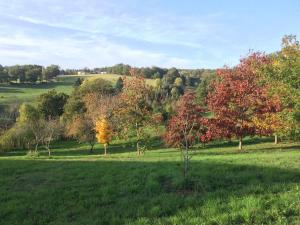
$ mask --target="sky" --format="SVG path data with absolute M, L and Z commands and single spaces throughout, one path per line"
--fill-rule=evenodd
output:
M 273 52 L 280 49 L 281 39 L 285 34 L 295 34 L 300 40 L 300 0 L 250 0 L 246 1 L 232 0 L 136 0 L 6 0 L 0 0 L 0 64 L 4 65 L 25 64 L 38 64 L 42 65 L 57 64 L 64 68 L 74 68 L 110 66 L 119 63 L 129 64 L 133 66 L 153 66 L 187 68 L 218 68 L 225 65 L 232 66 L 238 63 L 240 57 L 247 55 L 251 51 Z

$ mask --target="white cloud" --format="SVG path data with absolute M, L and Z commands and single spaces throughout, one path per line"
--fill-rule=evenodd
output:
M 180 67 L 213 67 L 224 64 L 226 56 L 222 47 L 229 44 L 219 33 L 224 31 L 221 19 L 223 14 L 218 12 L 210 13 L 198 13 L 201 15 L 187 15 L 175 14 L 167 10 L 148 7 L 136 8 L 134 0 L 115 1 L 95 0 L 84 1 L 80 0 L 0 0 L 0 63 L 4 64 L 27 63 L 48 64 L 53 63 L 66 67 L 82 67 L 87 66 L 91 67 L 109 65 L 121 62 L 139 66 L 146 66 L 155 65 L 169 67 L 173 66 Z M 153 1 L 147 1 L 139 4 L 149 4 Z M 153 5 L 159 3 L 154 1 Z
M 152 64 L 166 67 L 188 65 L 188 60 L 169 56 L 161 53 L 140 50 L 129 48 L 129 47 L 113 43 L 105 38 L 98 38 L 97 40 L 89 41 L 81 40 L 83 41 L 67 38 L 49 39 L 27 36 L 22 33 L 8 37 L 0 37 L 0 58 L 4 59 L 1 63 L 5 62 L 7 57 L 11 60 L 10 64 L 37 63 L 46 64 L 43 62 L 49 62 L 58 64 L 64 67 L 74 67 L 87 66 L 92 67 L 110 65 L 120 62 L 128 63 L 132 65 L 141 66 Z M 13 46 L 8 50 L 2 46 Z

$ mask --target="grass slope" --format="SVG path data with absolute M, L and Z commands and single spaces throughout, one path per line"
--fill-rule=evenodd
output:
M 70 94 L 73 88 L 73 86 L 72 88 L 73 83 L 63 82 L 55 82 L 57 83 L 37 84 L 22 84 L 4 85 L 0 85 L 0 105 L 2 105 L 14 103 L 20 103 L 24 102 L 31 103 L 35 103 L 36 100 L 39 95 L 43 93 L 47 92 L 52 89 L 56 89 L 59 92 L 63 92 L 69 94 Z
M 13 85 L 0 84 L 0 105 L 4 105 L 14 103 L 20 103 L 24 102 L 31 103 L 35 103 L 38 96 L 43 93 L 47 92 L 52 89 L 56 89 L 59 92 L 63 92 L 67 94 L 71 93 L 73 89 L 73 85 L 76 79 L 80 77 L 81 78 L 89 79 L 100 78 L 111 81 L 114 84 L 121 75 L 111 74 L 94 74 L 92 75 L 72 75 L 58 76 L 57 81 L 52 83 L 34 84 L 11 84 Z M 146 79 L 146 82 L 150 85 L 154 85 L 154 80 L 150 79 Z
M 74 142 L 64 142 L 55 144 L 52 158 L 48 160 L 46 152 L 41 152 L 40 158 L 34 159 L 26 157 L 24 152 L 11 152 L 0 157 L 0 224 L 31 224 L 183 224 L 300 224 L 300 144 L 283 143 L 276 146 L 268 142 L 259 143 L 256 139 L 248 141 L 246 148 L 243 152 L 238 152 L 235 145 L 227 144 L 211 144 L 205 149 L 198 149 L 193 156 L 190 173 L 191 179 L 186 189 L 183 189 L 182 171 L 179 150 L 161 148 L 159 141 L 153 141 L 153 148 L 140 158 L 136 157 L 133 145 L 115 141 L 110 148 L 110 155 L 106 157 L 102 156 L 103 150 L 99 144 L 93 154 L 88 153 L 88 146 Z

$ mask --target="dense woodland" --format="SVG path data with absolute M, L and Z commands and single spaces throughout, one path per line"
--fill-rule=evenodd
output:
M 61 73 L 59 66 L 55 65 L 51 65 L 44 68 L 43 66 L 37 65 L 24 65 L 4 66 L 0 65 L 0 82 L 3 83 L 8 83 L 12 82 L 17 83 L 30 83 L 43 82 L 43 81 L 47 82 L 52 80 L 56 77 Z
M 283 139 L 294 140 L 300 140 L 300 107 L 299 103 L 300 69 L 300 46 L 295 36 L 290 35 L 282 38 L 282 50 L 268 55 L 258 52 L 251 53 L 240 60 L 239 64 L 232 68 L 226 67 L 214 71 L 200 70 L 178 70 L 174 68 L 166 70 L 157 67 L 136 69 L 122 64 L 112 67 L 98 69 L 97 73 L 103 71 L 128 75 L 121 78 L 114 84 L 101 78 L 93 79 L 77 80 L 73 92 L 70 96 L 52 90 L 40 96 L 37 105 L 24 104 L 9 109 L 7 119 L 2 118 L 0 143 L 2 151 L 17 149 L 27 149 L 30 155 L 37 155 L 40 147 L 45 147 L 51 157 L 51 143 L 56 140 L 76 139 L 80 142 L 88 143 L 92 152 L 96 142 L 102 143 L 105 147 L 105 155 L 109 150 L 110 142 L 115 139 L 133 140 L 136 146 L 137 155 L 141 155 L 146 151 L 153 132 L 159 135 L 167 145 L 181 149 L 183 156 L 186 175 L 190 157 L 190 149 L 196 144 L 201 143 L 204 147 L 206 143 L 216 140 L 239 140 L 239 149 L 243 150 L 243 138 L 251 136 L 274 136 L 275 143 Z M 47 80 L 56 76 L 61 72 L 57 66 L 50 66 L 44 69 L 39 66 L 14 66 L 10 67 L 1 67 L 2 82 L 17 80 L 21 82 L 35 82 L 42 79 Z M 145 78 L 155 78 L 155 86 L 146 85 Z

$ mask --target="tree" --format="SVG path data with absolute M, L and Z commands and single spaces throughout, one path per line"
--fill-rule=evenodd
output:
M 110 140 L 111 142 L 112 135 L 112 131 L 108 121 L 106 118 L 100 118 L 96 123 L 96 128 L 95 126 L 96 133 L 96 137 L 98 142 L 104 145 L 105 152 L 105 156 L 107 153 L 107 145 L 108 147 Z
M 115 117 L 117 117 L 124 132 L 128 132 L 131 128 L 135 131 L 136 143 L 137 154 L 141 156 L 142 150 L 141 143 L 145 136 L 145 127 L 150 124 L 151 106 L 148 100 L 149 88 L 146 84 L 145 79 L 141 76 L 136 75 L 136 71 L 131 71 L 132 75 L 132 79 L 124 78 L 124 86 L 122 92 L 118 95 L 119 101 L 119 106 L 114 113 Z
M 85 106 L 86 110 L 86 114 L 94 123 L 95 125 L 99 118 L 105 118 L 110 120 L 112 118 L 114 110 L 115 110 L 119 107 L 118 99 L 116 96 L 112 95 L 103 95 L 99 93 L 89 93 L 84 96 L 83 99 Z
M 84 142 L 88 143 L 91 146 L 90 151 L 91 152 L 92 152 L 96 141 L 94 126 L 94 125 L 91 119 L 85 116 L 80 116 L 78 115 L 73 118 L 71 122 L 67 124 L 67 129 L 66 131 L 68 136 L 75 138 L 80 142 Z
M 169 120 L 164 138 L 165 142 L 170 146 L 178 147 L 178 148 L 182 149 L 183 160 L 184 164 L 184 177 L 186 177 L 188 172 L 190 157 L 190 147 L 194 145 L 198 141 L 204 140 L 204 135 L 206 135 L 207 130 L 207 121 L 204 117 L 205 110 L 201 107 L 195 103 L 196 96 L 194 92 L 187 92 L 180 98 L 178 104 L 176 112 L 174 116 Z
M 269 96 L 267 87 L 260 84 L 259 79 L 259 69 L 268 62 L 267 58 L 263 55 L 258 53 L 254 53 L 248 57 L 241 60 L 240 64 L 234 68 L 225 68 L 217 71 L 218 80 L 214 81 L 212 85 L 212 90 L 208 95 L 208 107 L 216 119 L 220 121 L 220 126 L 226 126 L 225 128 L 230 135 L 239 138 L 239 148 L 241 151 L 243 138 L 248 135 L 253 135 L 257 133 L 257 128 L 253 121 L 253 117 L 260 117 L 266 113 L 276 112 L 280 109 L 280 105 L 276 98 Z M 224 127 L 220 128 L 224 130 Z
M 55 89 L 51 90 L 46 93 L 40 95 L 38 101 L 38 107 L 39 111 L 43 114 L 44 118 L 49 119 L 53 119 L 57 118 L 62 115 L 64 111 L 64 107 L 69 97 L 67 94 L 63 93 L 57 93 Z
M 114 89 L 111 83 L 111 82 L 108 81 L 101 78 L 92 78 L 88 79 L 85 79 L 79 89 L 80 94 L 83 96 L 89 93 L 98 93 L 104 95 L 114 94 Z
M 19 82 L 23 82 L 25 79 L 25 72 L 23 67 L 18 65 L 13 66 L 9 67 L 8 73 L 11 80 L 18 80 Z
M 43 76 L 44 80 L 49 81 L 54 78 L 58 76 L 60 72 L 60 70 L 59 66 L 55 65 L 49 65 L 51 66 L 46 66 L 48 67 L 44 68 L 43 72 Z
M 275 139 L 274 140 L 274 144 L 277 144 L 278 142 L 278 134 L 279 132 L 284 130 L 285 129 L 287 133 L 287 130 L 283 122 L 282 123 L 282 118 L 279 116 L 282 114 L 278 113 L 265 113 L 263 116 L 259 117 L 254 117 L 253 119 L 254 125 L 255 125 L 257 129 L 257 133 L 261 135 L 270 135 L 274 134 Z
M 37 65 L 26 65 L 24 66 L 25 72 L 25 81 L 29 82 L 34 83 L 39 79 L 41 79 L 42 75 L 42 67 Z
M 287 35 L 282 38 L 282 48 L 277 57 L 280 73 L 278 73 L 279 78 L 288 83 L 291 87 L 295 88 L 299 88 L 300 86 L 300 80 L 299 76 L 300 70 L 300 45 L 298 40 L 297 40 L 295 35 Z
M 299 138 L 300 128 L 300 121 L 299 119 L 300 109 L 299 105 L 300 95 L 299 89 L 300 85 L 300 47 L 299 43 L 294 35 L 285 35 L 282 40 L 282 48 L 280 51 L 270 55 L 269 58 L 271 62 L 269 66 L 264 70 L 263 79 L 264 77 L 266 83 L 272 83 L 271 92 L 279 96 L 282 104 L 282 111 L 279 116 L 282 125 L 280 129 L 275 132 L 282 137 L 292 138 L 294 139 Z
M 59 120 L 55 119 L 53 119 L 51 120 L 45 121 L 45 125 L 43 130 L 41 131 L 43 136 L 43 142 L 47 151 L 48 151 L 48 155 L 50 158 L 51 154 L 51 150 L 50 146 L 53 140 L 57 139 L 61 134 L 62 132 L 62 127 Z
M 63 121 L 67 123 L 68 122 L 72 123 L 72 120 L 74 117 L 83 115 L 86 111 L 85 103 L 83 99 L 82 94 L 79 89 L 74 89 L 72 93 L 68 99 L 64 107 L 64 112 L 62 116 Z
M 38 148 L 39 144 L 43 141 L 43 132 L 42 132 L 45 127 L 45 123 L 44 122 L 41 118 L 39 111 L 34 107 L 30 105 L 26 104 L 22 104 L 20 107 L 19 112 L 19 116 L 17 120 L 18 123 L 22 128 L 26 130 L 27 136 L 28 138 L 32 137 L 35 147 L 35 153 L 37 153 Z
M 34 138 L 32 132 L 24 127 L 17 123 L 12 127 L 5 132 L 0 136 L 0 151 L 9 151 L 16 148 L 22 149 L 26 149 L 31 150 L 31 148 L 34 143 L 31 142 L 35 139 Z
M 0 66 L 0 83 L 4 83 L 8 82 L 9 78 L 9 76 L 7 71 L 1 64 Z
M 206 99 L 208 95 L 208 94 L 211 90 L 211 85 L 212 81 L 216 78 L 215 74 L 211 74 L 211 75 L 206 76 L 201 79 L 201 81 L 196 90 L 197 96 L 197 101 L 200 105 L 205 106 L 206 106 Z
M 76 87 L 78 87 L 82 84 L 83 80 L 82 78 L 77 78 L 76 81 L 75 81 L 73 86 Z
M 183 81 L 181 77 L 177 77 L 174 82 L 174 85 L 179 88 L 182 88 L 183 86 Z
M 115 89 L 117 93 L 121 92 L 124 85 L 123 82 L 123 80 L 120 76 L 117 80 L 115 85 Z
M 174 86 L 171 90 L 171 92 L 170 92 L 172 96 L 174 99 L 179 99 L 177 98 L 181 95 L 180 94 L 178 87 Z

